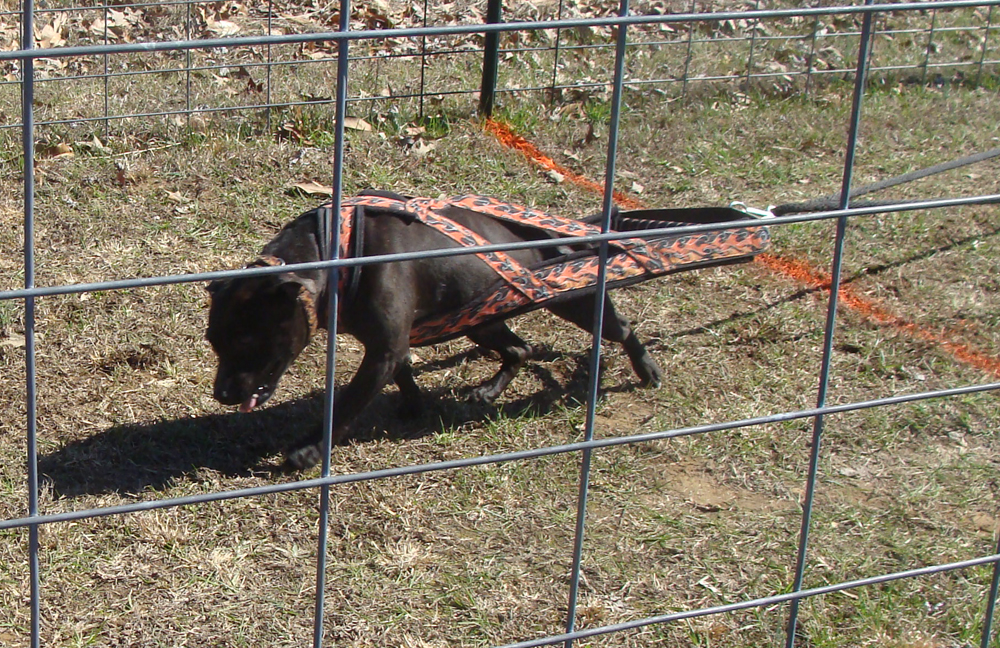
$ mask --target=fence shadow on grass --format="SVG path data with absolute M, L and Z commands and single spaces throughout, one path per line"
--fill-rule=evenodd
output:
M 936 255 L 959 249 L 976 241 L 995 237 L 1000 234 L 1000 227 L 993 227 L 983 231 L 952 240 L 944 244 L 925 249 L 874 265 L 867 266 L 843 277 L 842 285 L 851 285 L 866 276 L 876 276 L 889 271 L 905 267 L 910 264 L 928 260 Z M 753 309 L 737 311 L 728 316 L 672 333 L 668 337 L 675 339 L 696 335 L 773 310 L 777 307 L 825 290 L 824 288 L 806 287 L 797 289 L 779 298 L 763 304 Z M 656 348 L 653 344 L 647 343 L 647 348 Z
M 39 457 L 39 473 L 57 498 L 112 493 L 131 494 L 168 488 L 176 479 L 189 478 L 206 469 L 232 478 L 275 473 L 281 461 L 280 454 L 322 421 L 324 392 L 318 389 L 306 397 L 285 401 L 249 414 L 225 413 L 139 424 L 117 425 L 90 437 L 73 441 Z M 401 402 L 398 392 L 381 393 L 352 426 L 354 434 L 347 442 L 363 443 L 378 439 L 412 439 L 494 416 L 499 412 L 508 417 L 544 415 L 560 403 L 586 400 L 587 356 L 568 357 L 570 369 L 569 379 L 557 380 L 546 368 L 533 362 L 526 368 L 545 386 L 537 392 L 504 402 L 499 407 L 467 402 L 461 392 L 457 396 L 445 389 L 425 390 L 425 410 L 420 416 L 408 419 L 395 415 Z M 631 388 L 631 383 L 609 388 L 611 392 Z M 417 367 L 418 372 L 439 367 Z

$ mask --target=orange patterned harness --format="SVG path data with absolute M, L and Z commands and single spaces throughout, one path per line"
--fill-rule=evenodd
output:
M 503 252 L 476 252 L 477 256 L 496 272 L 499 280 L 491 288 L 458 310 L 417 320 L 411 330 L 410 343 L 414 346 L 433 344 L 466 334 L 472 328 L 544 306 L 549 302 L 596 288 L 600 261 L 594 249 L 583 255 L 571 254 L 552 259 L 537 268 L 525 267 Z M 572 238 L 600 234 L 600 228 L 587 222 L 557 217 L 522 206 L 498 201 L 488 197 L 468 195 L 450 199 L 413 198 L 404 200 L 385 196 L 363 195 L 342 200 L 340 215 L 340 256 L 347 257 L 352 247 L 356 211 L 360 208 L 368 215 L 387 213 L 424 223 L 463 247 L 490 246 L 489 240 L 441 214 L 449 206 L 465 209 L 497 219 L 543 230 L 570 243 Z M 608 287 L 617 287 L 684 270 L 749 259 L 769 247 L 769 232 L 763 225 L 699 233 L 623 239 L 611 242 L 606 274 Z M 691 224 L 687 222 L 665 221 L 654 211 L 621 213 L 615 223 L 637 231 Z M 338 288 L 343 296 L 349 280 L 349 272 L 342 272 Z M 728 220 L 750 218 L 745 213 L 729 209 Z M 675 215 L 689 210 L 672 210 L 664 213 Z M 630 218 L 631 214 L 644 215 L 645 219 Z

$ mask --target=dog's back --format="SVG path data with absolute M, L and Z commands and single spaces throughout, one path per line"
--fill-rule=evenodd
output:
M 490 263 L 474 253 L 360 265 L 350 282 L 353 286 L 339 306 L 339 330 L 353 335 L 365 346 L 365 355 L 354 377 L 339 395 L 334 415 L 335 441 L 343 438 L 351 421 L 388 382 L 395 381 L 403 395 L 403 409 L 410 412 L 420 410 L 420 393 L 411 373 L 409 353 L 414 322 L 462 310 L 499 281 L 496 257 Z M 273 392 L 281 375 L 311 336 L 313 321 L 324 327 L 327 319 L 321 309 L 330 296 L 325 272 L 271 274 L 266 280 L 245 277 L 213 283 L 208 336 L 220 358 L 215 397 L 248 411 L 264 403 Z M 381 207 L 379 201 L 368 201 L 362 213 L 363 226 L 352 233 L 363 257 L 460 247 L 463 236 L 478 240 L 474 245 L 499 244 L 553 238 L 543 230 L 509 222 L 454 204 L 442 204 L 436 213 L 452 224 L 450 236 L 415 218 L 397 205 L 407 197 L 381 193 L 375 195 L 387 199 Z M 268 313 L 273 328 L 291 331 L 290 344 L 256 344 L 252 347 L 280 357 L 256 359 L 253 372 L 231 358 L 243 327 L 240 322 L 254 321 L 255 315 L 233 301 L 255 282 L 269 295 L 283 295 L 282 314 Z M 456 332 L 499 354 L 503 363 L 496 375 L 471 391 L 471 399 L 491 403 L 503 391 L 530 353 L 531 347 L 508 328 L 502 317 Z M 265 265 L 318 261 L 321 256 L 320 212 L 314 209 L 284 228 L 264 249 Z M 605 303 L 603 337 L 623 344 L 642 384 L 659 384 L 662 372 L 608 299 Z M 590 331 L 595 313 L 594 295 L 587 293 L 545 305 L 556 315 Z M 507 251 L 505 256 L 523 268 L 533 267 L 566 251 L 550 247 Z M 319 460 L 319 432 L 314 432 L 287 456 L 290 466 L 304 468 Z M 251 295 L 245 303 L 279 304 L 277 300 Z M 256 333 L 280 337 L 282 330 Z M 238 319 L 225 315 L 240 308 Z

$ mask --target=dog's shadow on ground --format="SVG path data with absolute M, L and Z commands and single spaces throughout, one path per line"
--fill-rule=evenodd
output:
M 286 401 L 250 414 L 217 414 L 139 424 L 116 425 L 89 437 L 68 442 L 56 450 L 39 456 L 39 472 L 44 484 L 50 486 L 55 496 L 62 497 L 109 493 L 134 494 L 149 489 L 159 490 L 170 486 L 174 480 L 194 475 L 205 468 L 231 477 L 246 476 L 268 470 L 265 459 L 279 453 L 316 423 L 321 413 L 322 395 Z
M 321 389 L 306 397 L 288 400 L 249 414 L 225 413 L 139 424 L 117 425 L 89 437 L 69 442 L 39 457 L 39 473 L 57 498 L 113 493 L 132 494 L 167 488 L 178 479 L 190 479 L 206 469 L 231 478 L 280 472 L 281 454 L 322 422 L 325 397 Z M 412 439 L 499 415 L 511 417 L 544 414 L 563 402 L 585 400 L 588 370 L 586 356 L 570 356 L 570 375 L 557 380 L 545 367 L 533 362 L 524 367 L 540 381 L 544 388 L 523 397 L 505 401 L 501 407 L 467 402 L 464 390 L 456 394 L 444 389 L 424 390 L 424 413 L 412 419 L 398 416 L 400 401 L 398 392 L 381 393 L 352 425 L 353 435 L 349 442 L 362 443 L 378 439 Z M 417 372 L 441 369 L 445 365 L 464 361 L 461 357 L 417 368 Z M 551 351 L 541 359 L 552 358 Z

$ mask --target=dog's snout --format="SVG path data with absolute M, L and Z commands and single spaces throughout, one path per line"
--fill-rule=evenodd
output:
M 216 400 L 225 404 L 231 398 L 229 389 L 216 387 L 213 395 Z
M 219 402 L 225 405 L 229 405 L 238 404 L 240 400 L 239 396 L 235 392 L 230 382 L 223 380 L 217 380 L 216 384 L 213 391 L 213 397 Z

